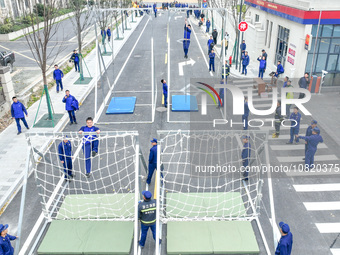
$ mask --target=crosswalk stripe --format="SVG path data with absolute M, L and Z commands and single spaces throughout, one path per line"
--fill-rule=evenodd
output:
M 270 148 L 273 150 L 287 151 L 290 150 L 303 150 L 305 149 L 305 145 L 303 144 L 286 144 L 282 145 L 270 145 Z M 326 144 L 322 143 L 318 145 L 318 149 L 321 149 L 328 148 Z M 286 140 L 290 139 L 290 135 L 289 138 Z
M 303 203 L 307 210 L 310 211 L 318 211 L 335 210 L 340 210 L 340 201 L 336 201 L 334 202 L 305 202 Z
M 293 171 L 286 172 L 286 175 L 289 177 L 303 177 L 318 176 L 322 176 L 322 177 L 335 175 L 339 175 L 339 170 L 330 168 L 325 171 L 324 170 L 322 171 L 320 170 L 319 172 L 318 170 L 306 171 L 301 170 L 301 171 Z
M 340 223 L 315 223 L 315 224 L 317 227 L 320 233 L 340 233 Z
M 293 186 L 297 192 L 316 192 L 335 191 L 340 191 L 340 187 L 339 183 L 333 183 L 329 184 L 305 184 L 293 185 Z
M 284 157 L 277 157 L 278 161 L 281 163 L 288 163 L 303 162 L 302 157 L 303 156 L 288 156 Z M 336 155 L 330 154 L 332 155 L 318 155 L 314 157 L 314 161 L 337 161 L 338 159 Z
M 333 255 L 340 255 L 340 249 L 338 248 L 336 249 L 330 249 L 330 250 L 332 254 Z

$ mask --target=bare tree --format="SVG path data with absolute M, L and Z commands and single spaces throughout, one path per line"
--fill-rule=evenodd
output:
M 91 19 L 92 13 L 91 8 L 87 3 L 86 1 L 82 0 L 69 0 L 69 4 L 74 13 L 73 19 L 72 17 L 71 19 L 75 32 L 77 35 L 78 47 L 78 51 L 80 56 L 80 60 L 79 64 L 80 68 L 80 80 L 84 80 L 83 73 L 83 61 L 82 52 L 84 39 L 88 33 L 90 31 L 86 29 L 92 24 L 90 17 Z

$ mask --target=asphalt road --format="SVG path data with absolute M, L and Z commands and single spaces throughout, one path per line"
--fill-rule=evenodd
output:
M 170 28 L 170 37 L 171 53 L 167 52 L 167 14 L 149 21 L 145 18 L 124 46 L 112 65 L 107 68 L 109 81 L 112 85 L 121 71 L 121 74 L 113 90 L 113 95 L 137 96 L 137 106 L 134 114 L 118 116 L 114 115 L 105 115 L 105 109 L 98 122 L 112 122 L 112 124 L 98 125 L 102 131 L 121 130 L 135 130 L 139 132 L 142 152 L 146 158 L 150 147 L 150 139 L 157 136 L 157 130 L 168 130 L 213 129 L 212 123 L 198 124 L 190 123 L 190 120 L 203 120 L 197 117 L 200 113 L 170 113 L 170 123 L 167 122 L 167 114 L 161 107 L 161 88 L 160 79 L 167 78 L 166 54 L 170 54 L 171 74 L 171 90 L 181 90 L 194 79 L 203 79 L 218 78 L 218 73 L 210 74 L 204 60 L 207 56 L 205 50 L 206 38 L 203 32 L 195 25 L 196 21 L 192 22 L 197 38 L 193 34 L 188 56 L 196 62 L 193 66 L 189 65 L 184 67 L 184 76 L 180 76 L 178 62 L 184 62 L 182 44 L 176 41 L 183 38 L 184 13 L 174 16 L 182 16 L 182 18 L 173 19 Z M 328 226 L 319 224 L 340 222 L 340 218 L 337 209 L 319 210 L 322 208 L 326 209 L 324 202 L 338 202 L 339 190 L 334 188 L 340 184 L 338 175 L 321 176 L 316 174 L 304 172 L 299 177 L 293 174 L 277 173 L 272 175 L 273 190 L 269 189 L 267 177 L 263 175 L 264 183 L 262 200 L 260 204 L 260 221 L 270 248 L 274 252 L 270 211 L 269 194 L 273 191 L 276 219 L 276 225 L 280 220 L 288 223 L 294 236 L 293 253 L 317 255 L 324 254 L 331 254 L 331 249 L 340 248 L 338 228 L 324 229 Z M 269 139 L 269 159 L 272 166 L 288 165 L 292 164 L 296 166 L 302 162 L 303 150 L 298 147 L 287 147 L 285 138 L 289 133 L 289 129 L 282 129 L 279 140 Z M 34 180 L 32 175 L 28 181 L 28 193 L 25 208 L 25 214 L 21 244 L 23 244 L 31 229 L 41 212 L 40 202 Z M 151 109 L 144 104 L 150 104 L 150 95 L 141 96 L 141 91 L 151 91 L 150 86 L 151 47 L 150 39 L 152 35 L 154 39 L 155 51 L 155 83 L 158 87 L 157 100 L 157 107 L 154 124 L 124 124 L 124 121 L 148 121 L 151 116 Z M 326 156 L 315 161 L 319 163 L 339 163 L 336 159 L 332 160 L 332 155 L 339 155 L 339 147 L 325 131 L 321 129 L 321 133 L 324 139 L 326 147 L 320 148 L 317 153 L 318 156 Z M 67 126 L 64 131 L 77 131 L 79 127 L 85 124 L 85 119 L 94 112 L 94 91 L 92 91 L 77 115 L 79 126 Z M 1 222 L 9 223 L 14 230 L 16 229 L 17 213 L 21 201 L 19 192 L 0 218 Z M 209 121 L 214 118 L 222 118 L 222 112 L 213 105 L 209 109 L 209 115 L 204 120 Z M 103 78 L 104 82 L 99 87 L 98 99 L 99 105 L 109 90 L 107 82 Z M 253 223 L 254 231 L 261 250 L 260 254 L 265 254 L 262 240 L 257 225 Z M 154 246 L 150 233 L 143 254 L 152 254 Z M 318 191 L 307 190 L 317 186 L 317 184 L 332 184 L 333 189 L 325 187 Z M 311 117 L 303 116 L 302 125 L 310 124 Z M 238 131 L 239 127 L 222 126 L 217 128 Z M 133 50 L 134 45 L 143 29 L 147 21 L 148 23 L 138 43 Z M 162 254 L 166 254 L 166 239 L 163 238 Z M 232 102 L 228 93 L 227 107 L 232 109 Z M 313 209 L 305 202 L 318 202 L 314 204 L 318 209 Z M 252 128 L 256 130 L 270 131 L 274 128 Z M 132 49 L 132 53 L 125 67 L 121 70 Z M 232 116 L 233 120 L 240 121 L 240 117 Z M 302 126 L 301 133 L 305 132 L 306 127 Z M 187 119 L 189 123 L 178 123 Z M 166 236 L 166 229 L 163 229 L 163 236 Z M 301 162 L 293 157 L 301 157 Z M 306 183 L 310 186 L 297 186 Z M 260 98 L 259 105 L 265 101 Z M 199 46 L 203 48 L 203 55 Z M 150 191 L 154 188 L 151 184 Z

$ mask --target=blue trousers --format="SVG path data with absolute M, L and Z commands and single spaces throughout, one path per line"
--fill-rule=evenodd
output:
M 210 27 L 211 26 L 207 26 L 206 28 L 206 32 L 209 33 Z
M 224 88 L 220 88 L 219 91 L 219 95 L 222 101 L 222 106 L 220 102 L 219 103 L 219 104 L 222 108 L 224 105 L 224 91 L 225 89 Z
M 157 164 L 158 163 L 149 163 L 148 170 L 148 175 L 146 183 L 149 184 L 151 183 L 151 181 L 155 168 L 156 170 Z
M 164 96 L 164 106 L 167 107 L 167 94 L 163 94 Z
M 22 132 L 21 131 L 20 119 L 22 121 L 27 129 L 29 128 L 27 123 L 25 119 L 25 117 L 21 118 L 15 118 L 17 126 L 18 132 Z
M 246 179 L 248 177 L 249 173 L 249 167 L 248 169 L 249 164 L 249 160 L 247 159 L 246 158 L 243 162 L 243 168 L 245 171 L 244 170 L 243 175 Z
M 67 157 L 63 164 L 64 169 L 65 177 L 66 178 L 71 175 L 72 175 L 72 159 L 68 157 Z
M 308 151 L 308 148 L 305 156 L 305 164 L 308 169 L 313 168 L 314 162 L 314 156 L 317 150 L 316 149 L 314 150 L 309 149 Z
M 68 112 L 70 120 L 71 123 L 76 122 L 76 120 L 75 111 L 73 110 L 69 111 Z
M 247 130 L 248 130 L 248 115 L 242 115 L 242 122 L 246 123 L 244 124 L 244 128 L 242 129 Z
M 245 73 L 243 74 L 247 74 L 247 65 L 242 65 L 242 74 Z
M 212 68 L 215 73 L 214 58 L 212 61 L 210 58 L 209 65 L 209 70 L 210 72 Z
M 62 80 L 56 80 L 56 89 L 58 93 L 59 89 L 59 85 L 60 87 L 60 89 L 63 90 L 63 87 Z
M 98 152 L 98 147 L 99 141 L 97 140 L 94 141 L 86 143 L 83 146 L 83 151 L 85 155 L 85 164 L 86 172 L 87 174 L 91 172 L 91 152 L 93 151 Z
M 188 53 L 189 48 L 190 44 L 190 40 L 183 40 L 183 49 L 186 56 Z
M 110 40 L 111 36 L 108 36 L 108 42 L 110 42 Z
M 147 226 L 142 223 L 141 224 L 141 237 L 139 242 L 140 246 L 144 247 L 147 235 L 147 233 L 149 229 L 150 227 L 153 235 L 153 239 L 156 240 L 156 224 L 151 225 Z
M 79 62 L 74 62 L 75 68 L 76 71 L 80 71 Z
M 263 79 L 264 70 L 266 69 L 261 68 L 259 69 L 259 73 L 258 77 L 262 79 Z
M 299 127 L 291 127 L 290 130 L 290 141 L 288 142 L 293 143 L 294 139 L 297 143 L 299 142 L 299 138 L 297 138 L 299 137 L 295 138 L 295 135 L 298 135 L 299 131 Z

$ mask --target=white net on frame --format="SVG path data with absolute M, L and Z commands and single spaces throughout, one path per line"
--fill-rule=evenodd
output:
M 258 215 L 263 180 L 260 169 L 266 164 L 264 148 L 267 137 L 267 133 L 253 132 L 247 132 L 251 148 L 249 164 L 252 169 L 249 173 L 247 182 L 244 181 L 241 152 L 243 148 L 241 137 L 245 134 L 240 131 L 165 131 L 159 133 L 159 144 L 161 148 L 161 162 L 163 166 L 160 191 L 160 217 L 163 222 L 172 221 L 215 220 L 231 220 L 235 219 L 252 220 Z
M 86 220 L 125 220 L 130 221 L 134 220 L 135 214 L 135 191 L 136 155 L 136 145 L 139 135 L 135 132 L 102 132 L 92 139 L 92 143 L 84 145 L 84 137 L 86 133 L 81 134 L 74 132 L 72 133 L 30 133 L 27 138 L 32 151 L 33 171 L 38 188 L 44 214 L 47 219 L 65 220 L 69 219 Z M 70 144 L 72 158 L 65 144 L 66 138 Z M 98 149 L 97 149 L 93 142 L 98 142 Z M 66 174 L 62 159 L 66 164 Z M 62 143 L 63 151 L 59 150 Z M 95 155 L 92 151 L 98 151 Z M 72 163 L 72 169 L 68 164 Z M 85 175 L 90 172 L 90 176 Z

